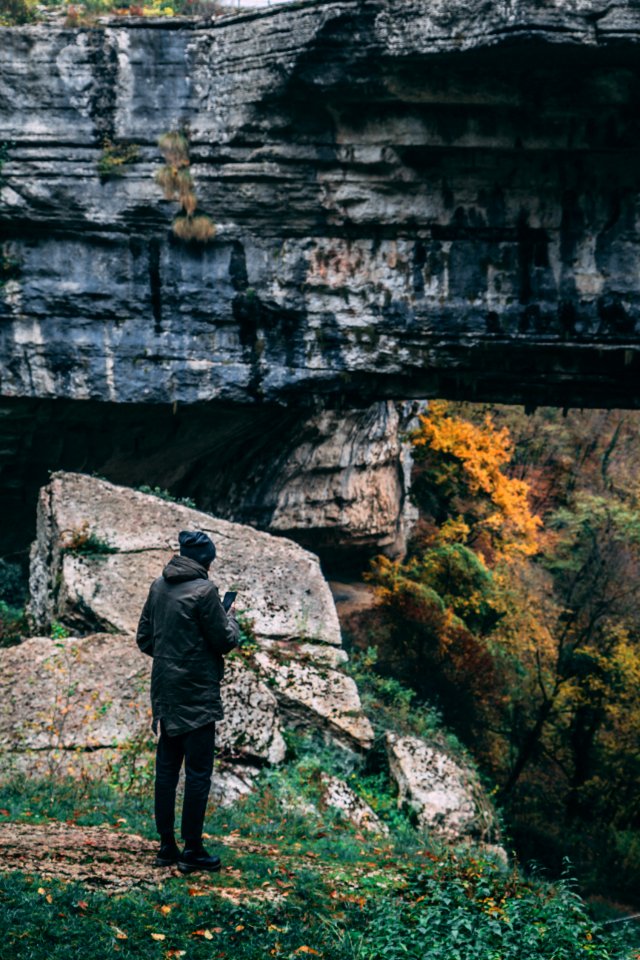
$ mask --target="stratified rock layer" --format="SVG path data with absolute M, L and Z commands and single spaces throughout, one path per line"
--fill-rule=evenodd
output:
M 10 144 L 2 174 L 0 332 L 0 395 L 145 402 L 222 400 L 241 403 L 356 397 L 359 404 L 388 397 L 453 395 L 511 401 L 632 406 L 639 402 L 640 245 L 636 215 L 640 14 L 636 2 L 488 0 L 330 0 L 297 4 L 211 22 L 110 20 L 86 30 L 33 26 L 4 31 L 0 57 L 0 141 Z M 200 208 L 218 227 L 210 244 L 184 244 L 169 232 L 178 205 L 164 199 L 155 177 L 163 161 L 156 143 L 160 134 L 188 128 L 191 166 Z M 138 146 L 113 177 L 103 163 L 115 149 Z

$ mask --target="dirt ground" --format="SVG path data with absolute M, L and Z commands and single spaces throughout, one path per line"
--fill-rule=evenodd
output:
M 122 892 L 133 887 L 152 887 L 174 875 L 183 877 L 177 868 L 153 866 L 158 843 L 134 834 L 99 826 L 81 826 L 55 822 L 39 824 L 5 822 L 0 824 L 0 871 L 36 873 L 44 879 L 56 879 L 79 882 L 108 893 Z M 224 865 L 220 874 L 194 873 L 185 878 L 191 885 L 195 882 L 203 893 L 215 889 L 218 894 L 235 901 L 247 899 L 274 899 L 278 897 L 277 891 L 268 889 L 250 889 L 238 885 L 239 871 Z M 244 848 L 244 841 L 232 834 L 212 844 L 220 851 L 224 862 L 223 847 Z

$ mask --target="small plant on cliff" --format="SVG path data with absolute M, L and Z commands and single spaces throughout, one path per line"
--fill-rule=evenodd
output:
M 81 526 L 64 532 L 60 542 L 60 547 L 63 553 L 67 553 L 87 555 L 106 554 L 111 554 L 118 551 L 109 542 L 90 529 L 88 521 L 84 521 Z
M 148 485 L 142 485 L 136 488 L 138 491 L 148 495 L 152 495 L 165 501 L 182 505 L 193 509 L 197 508 L 196 502 L 191 497 L 177 497 L 173 495 L 166 489 L 159 487 L 152 487 Z
M 36 14 L 36 4 L 31 0 L 1 0 L 0 7 L 0 26 L 6 26 L 21 25 L 34 21 Z
M 139 148 L 137 144 L 114 144 L 109 139 L 105 139 L 103 143 L 103 150 L 100 158 L 98 162 L 98 169 L 99 175 L 102 180 L 123 176 L 126 166 L 135 163 L 139 158 Z
M 215 226 L 208 216 L 201 214 L 195 215 L 198 203 L 190 167 L 189 147 L 186 135 L 179 131 L 170 131 L 159 137 L 158 144 L 167 164 L 156 173 L 156 180 L 163 191 L 165 199 L 178 202 L 184 212 L 174 219 L 172 227 L 175 236 L 185 241 L 208 242 L 215 236 L 216 230 Z

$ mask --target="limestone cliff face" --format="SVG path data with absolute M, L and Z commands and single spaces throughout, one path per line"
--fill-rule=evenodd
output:
M 636 3 L 425 0 L 334 1 L 290 5 L 209 23 L 112 21 L 92 29 L 62 29 L 50 25 L 4 30 L 0 50 L 0 143 L 8 144 L 1 194 L 0 395 L 123 402 L 270 401 L 287 404 L 339 396 L 363 406 L 376 399 L 443 394 L 514 400 L 631 405 L 638 402 L 639 237 L 636 217 L 640 15 Z M 176 205 L 164 199 L 153 177 L 163 162 L 156 144 L 160 134 L 180 127 L 189 133 L 192 170 L 200 206 L 218 226 L 217 236 L 207 245 L 184 244 L 169 232 Z M 121 177 L 100 178 L 98 167 L 105 141 L 139 148 Z

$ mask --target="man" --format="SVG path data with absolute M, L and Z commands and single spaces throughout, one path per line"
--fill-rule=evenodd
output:
M 157 746 L 155 787 L 155 819 L 160 838 L 160 849 L 155 862 L 158 867 L 176 864 L 185 873 L 195 870 L 220 870 L 220 857 L 208 855 L 202 843 L 202 830 L 211 781 L 215 738 L 215 722 L 224 718 L 219 686 L 224 672 L 223 656 L 237 646 L 239 634 L 238 622 L 224 611 L 216 586 L 208 579 L 208 570 L 216 555 L 215 545 L 205 533 L 184 531 L 179 534 L 180 556 L 174 556 L 151 586 L 139 623 L 136 639 L 141 652 L 153 657 L 151 692 L 154 734 L 160 724 L 160 734 Z M 182 760 L 185 764 L 185 785 L 182 815 L 182 836 L 186 845 L 180 854 L 174 835 L 175 797 Z

